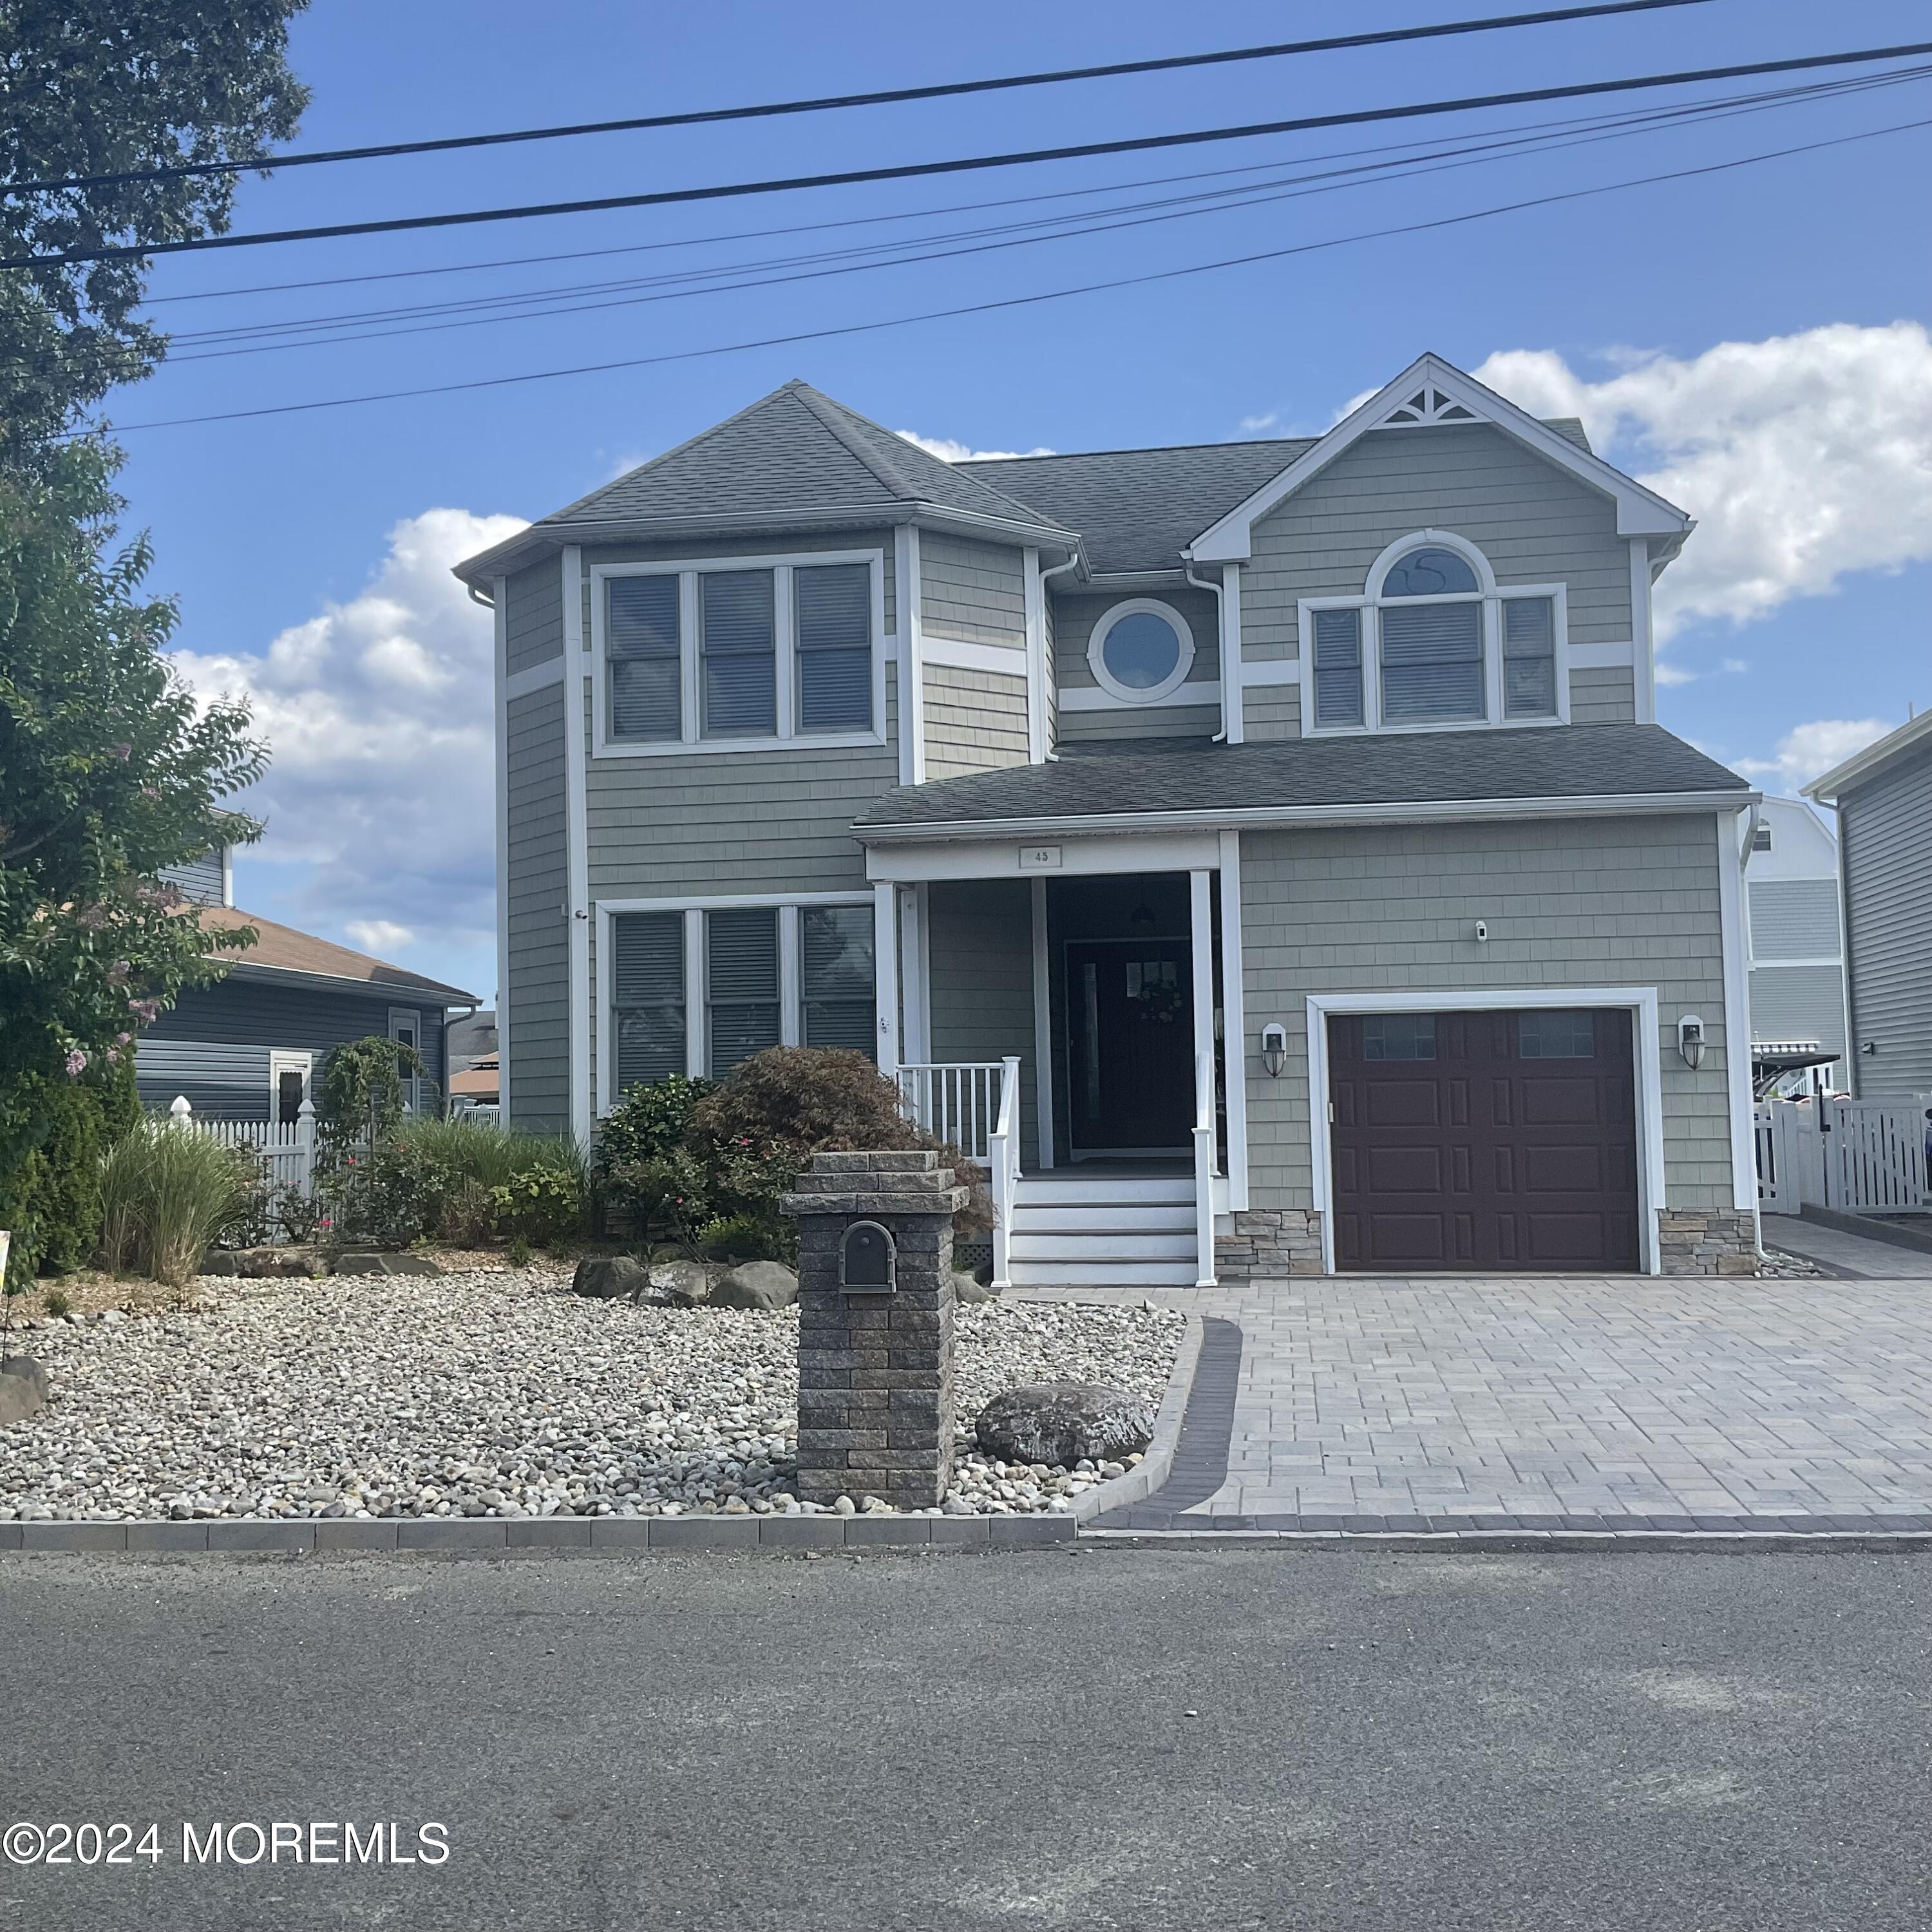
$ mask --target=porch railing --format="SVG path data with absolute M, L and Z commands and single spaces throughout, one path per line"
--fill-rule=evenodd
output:
M 1213 1188 L 1216 1166 L 1215 1056 L 1209 1052 L 1197 1054 L 1196 1071 L 1196 1122 L 1192 1130 L 1198 1253 L 1197 1286 L 1211 1287 L 1216 1283 Z
M 1021 1166 L 1018 1108 L 1020 1062 L 1017 1056 L 1010 1056 L 1001 1063 L 998 1115 L 988 1139 L 987 1159 L 994 1214 L 993 1237 L 993 1287 L 1001 1290 L 1010 1286 L 1010 1246 L 1012 1207 L 1016 1196 Z
M 982 1163 L 988 1159 L 989 1142 L 1000 1116 L 1007 1090 L 1017 1090 L 1018 1058 L 985 1063 L 905 1064 L 897 1066 L 896 1077 L 907 1112 L 920 1125 Z

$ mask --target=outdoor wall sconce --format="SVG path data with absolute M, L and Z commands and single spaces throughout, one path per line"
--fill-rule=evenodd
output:
M 1270 1077 L 1279 1078 L 1282 1074 L 1286 1058 L 1287 1043 L 1285 1027 L 1280 1023 L 1269 1023 L 1264 1028 L 1261 1038 L 1261 1054 L 1265 1070 Z
M 1486 921 L 1479 920 L 1475 922 L 1473 937 L 1478 944 L 1486 944 L 1489 936 L 1488 928 Z
M 1703 1058 L 1706 1044 L 1704 1024 L 1700 1017 L 1693 1015 L 1682 1016 L 1678 1024 L 1679 1052 L 1688 1066 L 1693 1071 L 1697 1070 Z
M 1862 1054 L 1870 1056 L 1876 1056 L 1878 1050 L 1876 1041 L 1868 1040 L 1861 1044 L 1859 1050 Z

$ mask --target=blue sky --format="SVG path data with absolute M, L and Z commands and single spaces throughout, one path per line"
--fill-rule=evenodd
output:
M 1932 129 L 1178 280 L 872 333 L 411 400 L 145 430 L 140 423 L 693 350 L 1015 296 L 1446 217 L 1932 116 L 1932 80 L 1875 93 L 1039 245 L 726 294 L 238 356 L 181 339 L 176 362 L 109 406 L 126 433 L 130 521 L 154 533 L 157 586 L 182 598 L 183 668 L 203 687 L 252 690 L 278 762 L 260 800 L 271 834 L 236 869 L 242 904 L 491 994 L 488 622 L 446 577 L 450 560 L 680 440 L 796 374 L 891 426 L 980 450 L 1077 449 L 1315 431 L 1428 347 L 1536 406 L 1581 410 L 1611 459 L 1675 494 L 1702 525 L 1663 586 L 1670 636 L 1660 715 L 1670 726 L 1783 790 L 1932 692 L 1923 603 L 1932 580 L 1932 363 L 1920 181 Z M 491 0 L 329 1 L 296 25 L 293 58 L 315 95 L 298 146 L 343 145 L 896 86 L 1457 17 L 1466 0 L 1311 0 L 1305 4 L 1047 9 L 982 0 L 970 17 L 853 0 L 835 10 L 737 3 L 672 10 L 578 1 L 544 18 Z M 292 172 L 242 187 L 235 226 L 244 230 L 886 164 L 1760 59 L 1924 37 L 1924 7 L 1885 0 L 1821 9 L 1792 0 L 1714 0 L 1650 16 L 951 101 Z M 153 274 L 157 319 L 186 333 L 628 278 L 1036 216 L 1035 206 L 696 246 L 704 238 L 1264 165 L 1613 110 L 1574 103 L 931 181 L 172 259 Z M 209 292 L 586 250 L 650 248 L 632 255 L 191 301 Z

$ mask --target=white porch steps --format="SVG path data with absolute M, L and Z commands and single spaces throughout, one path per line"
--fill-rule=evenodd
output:
M 1009 1274 L 1015 1286 L 1098 1285 L 1120 1286 L 1192 1286 L 1197 1278 L 1198 1263 L 1194 1181 L 1190 1177 L 1143 1176 L 1121 1173 L 1082 1176 L 1077 1168 L 1022 1176 L 1018 1183 L 1009 1244 Z

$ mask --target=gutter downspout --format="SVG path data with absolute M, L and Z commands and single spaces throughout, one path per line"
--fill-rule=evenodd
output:
M 472 584 L 465 584 L 470 601 L 485 608 L 494 610 L 496 607 L 494 598 L 490 595 L 480 592 L 477 586 Z
M 1061 564 L 1040 572 L 1038 577 L 1041 591 L 1042 620 L 1044 626 L 1048 605 L 1046 587 L 1052 578 L 1075 568 L 1082 560 L 1077 550 Z M 1051 661 L 1044 666 L 1045 676 L 1057 694 L 1057 668 Z M 1058 762 L 1058 752 L 1049 744 L 1045 752 L 1045 761 Z M 1057 730 L 1058 710 L 1056 695 L 1054 712 L 1054 723 Z
M 1220 579 L 1208 580 L 1196 576 L 1192 558 L 1184 556 L 1185 580 L 1192 586 L 1213 592 L 1217 610 L 1216 633 L 1220 662 L 1220 705 L 1222 722 L 1221 730 L 1213 736 L 1212 742 L 1241 742 L 1239 736 L 1230 740 L 1231 719 L 1230 693 L 1232 684 L 1238 680 L 1240 668 L 1238 637 L 1234 641 L 1235 656 L 1231 669 L 1226 622 L 1225 586 Z

